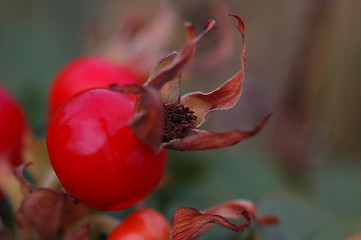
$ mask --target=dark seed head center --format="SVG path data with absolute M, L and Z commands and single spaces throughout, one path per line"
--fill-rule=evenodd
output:
M 197 118 L 191 110 L 187 107 L 181 104 L 170 104 L 168 105 L 164 105 L 164 114 L 165 116 L 164 121 L 164 125 L 163 129 L 164 133 L 163 138 L 163 142 L 167 142 L 177 138 L 182 138 L 186 136 L 190 130 L 196 128 L 194 122 Z

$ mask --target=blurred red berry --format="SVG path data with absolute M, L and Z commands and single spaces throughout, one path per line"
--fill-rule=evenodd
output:
M 151 209 L 141 209 L 134 212 L 124 219 L 124 221 L 117 226 L 113 232 L 109 235 L 108 240 L 157 240 L 169 240 L 170 231 L 170 227 L 165 217 L 160 213 L 155 210 Z
M 139 83 L 143 82 L 141 77 L 128 66 L 118 66 L 107 60 L 98 56 L 83 56 L 70 61 L 58 72 L 54 78 L 50 88 L 48 106 L 48 120 L 50 120 L 61 104 L 71 96 L 80 91 L 85 89 L 99 87 L 106 87 L 111 84 Z
M 4 88 L 0 86 L 0 163 L 5 161 L 9 163 L 13 166 L 18 165 L 21 161 L 24 148 L 25 136 L 27 129 L 26 117 L 23 111 L 17 102 L 13 98 Z

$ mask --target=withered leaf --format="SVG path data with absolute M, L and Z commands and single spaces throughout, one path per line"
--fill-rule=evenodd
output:
M 87 208 L 80 204 L 74 204 L 64 191 L 43 188 L 39 188 L 32 191 L 30 195 L 24 199 L 16 213 L 15 218 L 17 224 L 23 234 L 27 236 L 33 236 L 28 239 L 41 239 L 39 240 L 51 239 L 58 235 L 63 229 L 66 226 L 72 225 L 87 213 Z
M 192 134 L 184 138 L 179 138 L 162 144 L 164 148 L 179 151 L 184 151 L 207 150 L 221 148 L 233 145 L 241 141 L 254 135 L 260 131 L 268 120 L 271 115 L 268 115 L 261 120 L 261 121 L 255 128 L 249 131 L 243 131 L 238 129 L 222 132 L 209 132 L 201 130 L 195 129 Z
M 125 85 L 111 85 L 110 87 L 114 90 L 124 93 L 134 93 L 138 95 L 137 99 L 134 114 L 132 118 L 128 124 L 139 138 L 156 152 L 159 152 L 162 139 L 163 131 L 163 105 L 161 101 L 159 96 L 158 91 L 153 88 L 149 88 L 138 84 L 127 84 Z
M 241 54 L 241 68 L 239 72 L 214 91 L 206 94 L 200 92 L 196 92 L 188 94 L 182 97 L 181 104 L 185 105 L 194 111 L 195 116 L 197 116 L 196 125 L 199 126 L 207 119 L 209 114 L 213 111 L 218 110 L 225 110 L 230 108 L 234 106 L 237 102 L 241 94 L 243 80 L 245 75 L 246 57 L 245 32 L 244 22 L 240 17 L 236 15 L 232 15 L 237 19 L 239 23 L 237 27 L 240 32 L 242 36 L 242 42 L 243 46 Z
M 230 222 L 224 217 L 220 215 L 209 213 L 205 211 L 199 211 L 193 208 L 187 207 L 181 207 L 174 212 L 172 219 L 171 237 L 169 238 L 172 240 L 177 240 L 196 239 L 202 234 L 215 224 L 228 228 L 234 231 L 242 231 L 249 226 L 251 222 L 251 217 L 247 211 L 236 212 L 240 215 L 236 218 L 245 217 L 246 222 L 240 225 L 236 225 Z

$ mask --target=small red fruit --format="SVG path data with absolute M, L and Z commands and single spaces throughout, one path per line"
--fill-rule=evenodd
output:
M 169 240 L 170 230 L 169 224 L 164 216 L 160 213 L 152 209 L 146 209 L 141 209 L 134 212 L 124 219 L 124 221 L 116 227 L 110 235 L 109 234 L 108 240 Z
M 5 89 L 0 86 L 0 163 L 7 162 L 14 166 L 18 165 L 21 161 L 22 156 L 23 152 L 25 136 L 27 131 L 27 126 L 26 119 L 25 115 L 23 111 L 16 101 L 9 95 Z
M 83 91 L 68 99 L 58 110 L 50 124 L 47 135 L 47 146 L 50 159 L 54 170 L 66 191 L 76 199 L 90 207 L 100 210 L 119 210 L 132 206 L 141 200 L 157 186 L 163 174 L 166 162 L 167 152 L 163 150 L 157 154 L 151 148 L 138 138 L 128 124 L 133 115 L 136 97 L 105 88 L 97 88 Z
M 129 66 L 118 66 L 107 60 L 97 56 L 83 56 L 75 59 L 67 63 L 56 75 L 51 85 L 49 94 L 48 113 L 48 118 L 50 121 L 52 117 L 61 104 L 71 96 L 78 92 L 89 88 L 102 87 L 106 87 L 111 84 L 140 83 L 142 82 L 141 77 L 136 74 Z

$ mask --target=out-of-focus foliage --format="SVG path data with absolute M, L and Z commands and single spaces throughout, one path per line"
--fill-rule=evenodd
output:
M 216 227 L 202 239 L 345 239 L 361 230 L 361 149 L 361 96 L 359 92 L 361 88 L 361 28 L 357 27 L 361 19 L 361 2 L 356 0 L 309 0 L 245 1 L 227 0 L 226 3 L 231 12 L 242 16 L 246 23 L 247 53 L 247 66 L 243 93 L 238 104 L 228 112 L 215 113 L 205 126 L 211 129 L 251 128 L 265 113 L 272 112 L 274 117 L 256 137 L 231 148 L 208 152 L 186 153 L 170 153 L 166 175 L 172 180 L 149 198 L 148 204 L 162 211 L 170 219 L 171 213 L 180 206 L 187 206 L 203 209 L 231 199 L 244 198 L 256 202 L 261 215 L 268 214 L 279 216 L 281 224 L 264 229 L 253 224 L 250 229 L 239 235 Z M 151 16 L 158 5 L 153 1 L 78 1 L 2 0 L 0 8 L 0 82 L 10 90 L 24 107 L 37 137 L 44 137 L 46 132 L 45 111 L 47 92 L 52 76 L 67 61 L 83 53 L 91 53 L 97 43 L 97 34 L 107 36 L 130 10 L 136 9 L 140 15 Z M 178 16 L 170 50 L 178 49 L 185 39 L 184 21 L 193 21 L 199 31 L 211 14 L 207 9 L 211 1 L 179 1 L 170 2 Z M 192 77 L 192 85 L 187 83 L 186 89 L 207 91 L 219 86 L 223 80 L 237 71 L 241 44 L 235 41 L 234 55 L 217 67 Z M 208 41 L 201 42 L 199 52 L 209 49 L 215 36 L 210 35 Z M 0 215 L 9 217 L 6 204 L 0 206 Z M 116 212 L 111 214 L 121 218 L 125 212 Z M 2 220 L 6 225 L 10 221 Z

